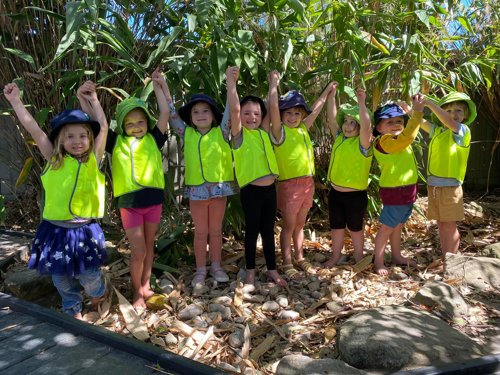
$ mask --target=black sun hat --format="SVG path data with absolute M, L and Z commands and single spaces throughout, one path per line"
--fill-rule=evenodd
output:
M 50 141 L 53 143 L 63 126 L 69 124 L 88 124 L 91 128 L 95 139 L 100 130 L 100 124 L 96 121 L 92 120 L 89 115 L 82 111 L 78 109 L 74 109 L 70 110 L 65 110 L 60 113 L 53 118 L 50 122 L 51 130 L 49 137 Z
M 194 94 L 186 104 L 180 108 L 179 107 L 178 113 L 182 120 L 187 124 L 192 125 L 191 116 L 191 110 L 194 105 L 199 102 L 204 102 L 208 104 L 211 108 L 215 119 L 218 125 L 222 120 L 222 114 L 218 107 L 218 106 L 214 99 L 209 96 L 205 94 Z

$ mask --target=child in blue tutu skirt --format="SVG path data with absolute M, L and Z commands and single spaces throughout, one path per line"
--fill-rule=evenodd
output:
M 78 96 L 83 108 L 92 107 L 96 121 L 92 120 L 86 113 L 80 110 L 65 110 L 54 117 L 50 123 L 52 129 L 49 136 L 43 131 L 21 101 L 19 88 L 13 83 L 6 85 L 4 89 L 5 96 L 10 103 L 23 127 L 30 133 L 47 162 L 41 176 L 44 193 L 43 219 L 37 231 L 32 247 L 28 268 L 37 269 L 40 274 L 50 274 L 54 284 L 62 298 L 63 312 L 82 320 L 82 307 L 83 297 L 80 291 L 80 284 L 91 298 L 94 307 L 105 298 L 106 289 L 100 268 L 106 258 L 105 240 L 103 232 L 96 219 L 103 216 L 105 199 L 104 192 L 104 175 L 98 168 L 103 155 L 108 128 L 104 113 L 97 97 L 94 83 L 88 81 L 78 89 Z

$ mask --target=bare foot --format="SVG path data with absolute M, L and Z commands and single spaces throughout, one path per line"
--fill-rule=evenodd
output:
M 146 304 L 143 295 L 139 292 L 134 292 L 133 301 L 132 306 L 135 308 L 140 308 L 144 309 L 146 308 Z
M 247 269 L 244 283 L 247 285 L 254 285 L 255 283 L 255 269 Z
M 286 281 L 280 276 L 277 270 L 271 270 L 267 271 L 267 277 L 275 283 L 281 287 L 287 287 L 288 285 Z
M 337 265 L 338 262 L 340 258 L 340 254 L 333 256 L 325 262 L 323 264 L 323 268 L 325 268 L 329 269 Z
M 84 320 L 82 314 L 80 313 L 76 313 L 78 314 L 73 315 L 74 318 L 82 321 Z
M 391 261 L 392 264 L 402 266 L 416 267 L 417 265 L 417 263 L 413 260 L 406 257 L 401 256 L 396 258 L 394 256 Z
M 383 264 L 381 265 L 374 264 L 374 271 L 379 275 L 384 276 L 388 275 L 389 271 Z
M 354 252 L 354 258 L 356 263 L 360 262 L 364 257 L 363 252 L 362 250 L 360 253 Z
M 151 289 L 147 288 L 149 289 L 143 289 L 142 296 L 143 294 L 143 299 L 146 301 L 154 295 L 154 293 Z

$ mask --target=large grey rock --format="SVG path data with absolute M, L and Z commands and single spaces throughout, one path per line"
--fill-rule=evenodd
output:
M 57 295 L 57 291 L 53 284 L 50 276 L 41 276 L 34 270 L 29 270 L 22 266 L 11 267 L 5 274 L 4 287 L 7 292 L 19 298 L 30 301 L 36 301 L 48 295 L 56 293 Z
M 445 260 L 445 277 L 453 279 L 462 279 L 464 284 L 471 286 L 479 290 L 483 290 L 491 287 L 496 288 L 500 288 L 500 259 L 481 257 L 473 257 L 449 253 L 446 253 Z
M 384 306 L 379 308 L 365 311 L 350 318 L 343 324 L 337 337 L 337 347 L 340 354 L 340 358 L 352 366 L 363 369 L 396 371 L 403 368 L 408 369 L 459 361 L 484 355 L 479 345 L 438 318 L 426 312 L 417 310 L 402 306 Z
M 478 251 L 478 255 L 485 257 L 490 257 L 499 259 L 500 257 L 500 242 L 496 242 L 498 243 L 491 244 L 486 246 Z
M 312 359 L 306 356 L 300 355 L 287 355 L 281 359 L 277 367 L 275 375 L 305 375 L 303 374 L 312 375 L 362 375 L 367 374 L 366 372 L 352 367 L 342 361 L 328 358 L 326 359 Z
M 468 307 L 465 301 L 459 292 L 451 286 L 441 281 L 433 281 L 431 282 L 427 282 L 415 295 L 412 300 L 414 303 L 421 304 L 444 313 L 444 318 L 449 319 L 467 316 Z

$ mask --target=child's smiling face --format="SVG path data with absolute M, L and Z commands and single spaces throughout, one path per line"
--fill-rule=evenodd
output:
M 443 105 L 442 108 L 448 113 L 452 116 L 453 120 L 459 123 L 463 123 L 465 119 L 469 116 L 468 110 L 468 106 L 465 102 L 459 101 L 455 101 L 457 102 L 452 102 L 448 104 Z
M 83 125 L 79 124 L 66 124 L 64 128 L 60 135 L 62 138 L 62 144 L 65 151 L 69 154 L 76 157 L 80 156 L 84 154 L 89 150 L 90 146 L 89 130 L 88 126 Z
M 396 116 L 396 117 L 380 119 L 376 126 L 377 131 L 382 135 L 387 134 L 391 134 L 395 136 L 399 135 L 404 129 L 404 116 Z
M 258 103 L 250 101 L 246 102 L 241 108 L 240 112 L 241 122 L 244 127 L 250 130 L 258 129 L 261 124 L 262 120 L 261 106 Z
M 305 116 L 306 113 L 302 106 L 297 106 L 290 108 L 286 109 L 281 112 L 281 119 L 283 123 L 289 127 L 293 128 L 297 127 Z
M 137 108 L 130 111 L 125 117 L 123 123 L 123 127 L 126 134 L 128 136 L 139 138 L 143 137 L 147 133 L 148 125 L 147 117 L 145 113 L 142 109 Z
M 344 116 L 344 121 L 342 125 L 342 133 L 347 137 L 355 137 L 355 136 L 359 135 L 359 125 L 356 120 L 352 117 L 348 116 Z
M 210 105 L 204 102 L 197 102 L 192 106 L 191 111 L 191 120 L 193 124 L 200 132 L 204 132 L 210 130 L 214 121 L 214 116 Z

